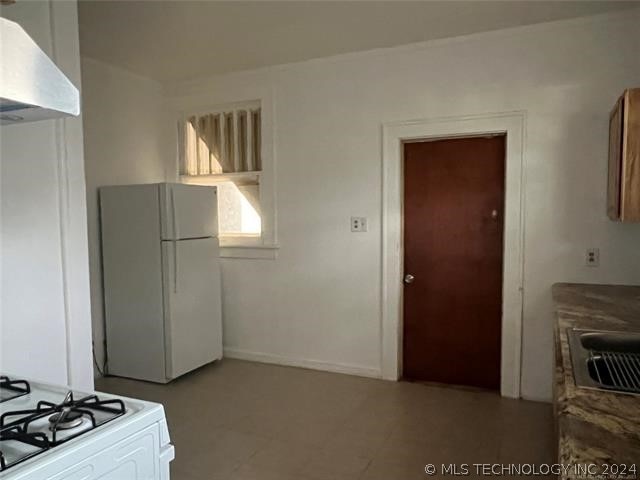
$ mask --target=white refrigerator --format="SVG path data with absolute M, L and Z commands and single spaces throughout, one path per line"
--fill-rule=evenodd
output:
M 216 187 L 163 183 L 156 184 L 101 187 L 99 193 L 100 203 L 104 305 L 106 330 L 107 374 L 164 383 L 222 357 L 221 283 L 219 257 Z

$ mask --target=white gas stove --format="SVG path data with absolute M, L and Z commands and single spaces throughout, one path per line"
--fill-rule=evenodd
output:
M 0 480 L 61 480 L 65 479 L 102 480 L 169 480 L 169 462 L 174 459 L 174 448 L 171 444 L 163 407 L 159 404 L 101 393 L 85 393 L 8 376 L 0 376 Z

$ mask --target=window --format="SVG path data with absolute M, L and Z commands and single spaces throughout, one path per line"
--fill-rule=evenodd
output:
M 260 183 L 262 171 L 261 109 L 259 103 L 249 103 L 231 108 L 213 109 L 207 113 L 186 116 L 180 123 L 180 174 L 183 182 L 197 184 L 214 185 L 218 187 L 219 229 L 221 238 L 258 238 L 262 235 L 261 196 Z
M 219 210 L 219 227 L 221 235 L 240 236 L 246 235 L 251 236 L 257 236 L 261 234 L 261 222 L 259 200 L 259 185 L 239 185 L 231 181 L 223 181 L 216 184 L 218 188 Z

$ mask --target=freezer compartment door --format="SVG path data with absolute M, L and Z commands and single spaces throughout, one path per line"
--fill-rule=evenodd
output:
M 216 187 L 168 183 L 160 184 L 161 212 L 161 227 L 163 240 L 177 240 L 218 236 L 217 193 Z
M 172 379 L 210 362 L 222 358 L 222 338 L 221 281 L 219 261 L 219 249 L 217 237 L 200 239 L 162 242 L 163 262 L 163 282 L 165 294 L 165 322 L 167 358 L 166 357 L 167 377 Z

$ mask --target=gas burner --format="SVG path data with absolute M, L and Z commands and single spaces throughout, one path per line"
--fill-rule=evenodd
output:
M 28 382 L 24 380 L 15 380 L 11 379 L 7 376 L 0 376 L 0 403 L 3 402 L 26 395 L 31 392 L 30 386 Z
M 39 401 L 35 409 L 25 410 L 7 411 L 0 416 L 0 430 L 16 426 L 26 433 L 45 433 L 51 446 L 54 447 L 79 436 L 125 414 L 125 406 L 123 401 L 119 399 L 100 400 L 96 395 L 90 395 L 78 400 L 74 399 L 73 393 L 69 391 L 62 402 L 57 404 L 46 401 Z
M 49 428 L 53 433 L 56 429 L 63 430 L 72 429 L 79 426 L 83 423 L 83 413 L 79 411 L 69 410 L 68 409 L 52 415 L 48 418 L 49 423 L 51 424 Z

